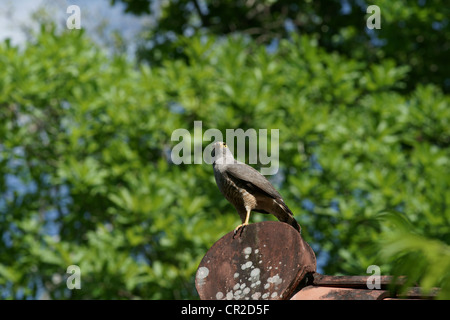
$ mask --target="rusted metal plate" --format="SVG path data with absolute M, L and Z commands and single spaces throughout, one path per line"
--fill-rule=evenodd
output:
M 313 276 L 313 286 L 332 287 L 359 288 L 368 289 L 367 284 L 367 280 L 371 281 L 372 276 L 332 276 L 315 273 Z M 379 276 L 378 280 L 380 285 L 383 289 L 387 288 L 390 283 L 394 280 L 394 276 Z M 396 284 L 400 285 L 404 283 L 405 277 L 400 277 L 396 279 Z
M 307 286 L 295 294 L 290 300 L 381 300 L 389 296 L 388 291 L 384 290 L 355 289 L 349 288 L 323 287 L 319 286 Z
M 399 298 L 428 299 L 433 299 L 439 293 L 439 288 L 434 288 L 426 293 L 419 287 L 412 287 L 401 290 L 401 286 L 407 281 L 405 276 L 396 277 L 395 276 L 379 276 L 378 282 L 381 290 L 393 290 L 391 291 L 387 291 L 389 294 L 383 297 Z M 312 275 L 313 279 L 311 285 L 319 287 L 352 288 L 357 289 L 369 289 L 367 283 L 369 280 L 371 283 L 373 277 L 369 276 L 332 276 L 315 273 Z M 393 286 L 394 282 L 396 286 Z M 374 291 L 380 291 L 379 289 Z
M 410 287 L 412 288 L 407 288 L 405 292 L 403 294 L 402 292 L 396 293 L 396 297 L 401 298 L 422 299 L 432 299 L 436 297 L 439 294 L 440 288 L 432 288 L 428 291 L 424 291 L 421 287 Z
M 290 298 L 294 290 L 307 272 L 316 272 L 316 260 L 313 251 L 296 230 L 286 223 L 272 221 L 260 222 L 247 225 L 244 230 L 236 235 L 232 232 L 227 234 L 216 242 L 205 255 L 198 268 L 195 282 L 197 290 L 201 299 L 209 300 L 214 299 L 272 299 L 277 300 Z

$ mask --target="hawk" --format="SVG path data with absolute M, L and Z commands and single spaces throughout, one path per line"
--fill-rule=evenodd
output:
M 272 214 L 281 221 L 289 224 L 299 232 L 301 230 L 300 226 L 294 218 L 292 213 L 278 192 L 268 180 L 259 172 L 255 169 L 239 161 L 235 160 L 230 150 L 224 142 L 216 142 L 212 151 L 214 176 L 218 187 L 221 192 L 225 197 L 236 209 L 241 219 L 242 223 L 234 229 L 235 235 L 239 229 L 248 225 L 251 211 L 254 211 L 266 214 Z

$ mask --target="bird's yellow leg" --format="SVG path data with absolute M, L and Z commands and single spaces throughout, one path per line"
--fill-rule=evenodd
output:
M 234 234 L 236 234 L 240 228 L 242 228 L 248 225 L 249 223 L 249 221 L 251 209 L 246 209 L 246 217 L 244 222 L 243 223 L 243 224 L 238 225 L 234 230 Z

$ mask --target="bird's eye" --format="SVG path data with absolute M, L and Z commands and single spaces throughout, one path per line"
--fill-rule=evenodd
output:
M 226 147 L 227 147 L 226 143 L 223 143 L 223 146 Z

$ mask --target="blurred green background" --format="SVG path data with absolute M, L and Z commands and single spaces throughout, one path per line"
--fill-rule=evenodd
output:
M 204 129 L 279 129 L 280 172 L 271 178 L 302 227 L 303 237 L 314 248 L 322 274 L 365 275 L 368 265 L 380 265 L 382 275 L 407 275 L 407 285 L 417 284 L 426 289 L 441 287 L 439 298 L 450 300 L 450 147 L 449 6 L 443 1 L 375 1 L 381 10 L 381 30 L 366 28 L 368 1 L 234 1 L 192 0 L 164 1 L 112 0 L 104 6 L 120 6 L 131 15 L 155 17 L 153 25 L 142 28 L 131 55 L 127 49 L 131 40 L 117 34 L 106 45 L 94 41 L 91 31 L 66 29 L 65 21 L 39 15 L 40 27 L 28 31 L 26 43 L 18 46 L 7 40 L 0 44 L 0 299 L 198 299 L 193 280 L 199 262 L 213 243 L 240 223 L 239 216 L 217 189 L 211 165 L 173 165 L 170 158 L 172 132 L 179 127 L 193 132 L 194 121 L 202 121 Z M 78 265 L 81 270 L 81 290 L 69 290 L 66 285 L 68 265 Z M 275 218 L 255 213 L 252 222 Z M 89 21 L 81 3 L 81 26 Z

